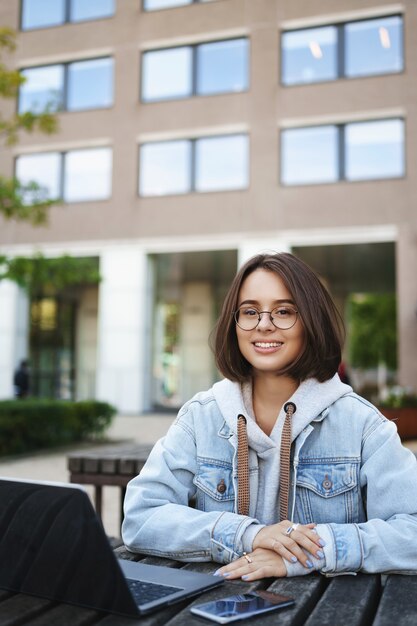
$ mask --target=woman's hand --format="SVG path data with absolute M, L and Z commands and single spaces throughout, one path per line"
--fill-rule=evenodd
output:
M 306 525 L 294 524 L 291 521 L 285 520 L 282 522 L 262 528 L 255 537 L 253 544 L 253 551 L 257 548 L 264 548 L 275 552 L 288 561 L 295 563 L 298 559 L 306 568 L 311 568 L 313 565 L 309 558 L 309 553 L 320 559 L 324 556 L 321 548 L 325 545 L 323 540 L 319 537 L 314 529 L 316 524 L 311 523 Z M 292 531 L 288 532 L 291 527 Z
M 283 558 L 271 549 L 258 548 L 217 570 L 214 575 L 222 576 L 228 580 L 240 578 L 248 582 L 254 581 L 266 577 L 285 577 L 287 573 Z

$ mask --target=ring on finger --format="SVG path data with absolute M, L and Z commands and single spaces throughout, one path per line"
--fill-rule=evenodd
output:
M 296 530 L 299 525 L 298 523 L 294 523 L 286 529 L 285 534 L 288 536 L 290 536 L 293 531 Z
M 245 552 L 243 552 L 243 556 L 246 560 L 248 563 L 252 563 L 253 562 L 249 555 Z

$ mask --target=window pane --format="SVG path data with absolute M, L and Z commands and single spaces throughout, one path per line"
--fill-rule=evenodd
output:
M 396 177 L 404 176 L 404 122 L 398 119 L 361 123 L 353 123 L 346 126 L 345 133 L 345 145 L 346 179 L 351 180 L 357 180 Z
M 175 194 L 186 193 L 190 191 L 191 155 L 191 145 L 190 141 L 184 140 L 152 143 L 142 145 L 140 149 L 140 185 L 139 192 L 141 196 L 149 196 Z
M 26 30 L 39 28 L 61 24 L 65 21 L 65 0 L 22 0 L 22 29 Z
M 97 200 L 110 198 L 111 192 L 112 166 L 112 152 L 110 148 L 96 148 L 98 149 L 78 150 L 69 152 L 65 156 L 64 195 L 64 201 L 69 202 Z
M 345 26 L 346 56 L 346 76 L 350 77 L 395 72 L 400 72 L 403 68 L 403 51 L 402 18 L 397 16 L 351 23 Z
M 30 204 L 36 200 L 47 199 L 57 199 L 60 195 L 61 157 L 59 153 L 48 153 L 25 155 L 21 156 L 16 159 L 16 176 L 21 183 L 26 185 L 31 182 L 35 182 L 43 189 L 39 192 L 29 192 L 25 195 L 24 200 L 25 204 Z
M 248 187 L 248 136 L 241 135 L 233 136 L 202 138 L 196 141 L 196 180 L 195 184 L 196 190 L 202 192 L 207 191 L 240 189 Z
M 143 0 L 143 4 L 144 10 L 148 11 L 185 5 L 191 4 L 194 0 Z
M 333 80 L 337 78 L 337 29 L 333 25 L 328 27 L 314 28 L 283 33 L 281 41 L 282 67 L 282 83 L 288 85 Z
M 64 70 L 62 65 L 55 65 L 24 70 L 20 73 L 25 77 L 26 81 L 20 88 L 19 93 L 19 114 L 29 110 L 35 113 L 39 113 L 47 109 L 51 111 L 56 111 L 63 108 L 63 92 Z
M 223 41 L 199 45 L 197 49 L 197 93 L 203 95 L 227 92 L 240 92 L 246 90 L 248 86 L 248 43 L 247 39 L 235 39 L 237 40 Z
M 142 99 L 146 101 L 189 96 L 192 92 L 192 50 L 189 46 L 149 52 L 144 53 L 142 57 Z
M 338 178 L 338 134 L 336 126 L 313 127 L 283 130 L 281 134 L 281 180 L 283 184 L 288 185 L 335 182 Z
M 80 110 L 84 109 L 108 107 L 113 104 L 113 59 L 106 58 L 71 63 L 68 67 L 68 99 L 67 106 L 68 110 Z
M 115 11 L 115 0 L 71 0 L 70 7 L 70 21 L 76 21 L 91 20 L 93 19 L 107 17 L 114 15 Z

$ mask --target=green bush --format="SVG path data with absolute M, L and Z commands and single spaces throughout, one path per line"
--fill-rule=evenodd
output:
M 102 436 L 116 412 L 115 408 L 108 403 L 91 400 L 76 402 L 56 400 L 47 400 L 28 399 L 24 400 L 14 400 L 0 401 L 0 456 L 16 454 L 69 443 Z

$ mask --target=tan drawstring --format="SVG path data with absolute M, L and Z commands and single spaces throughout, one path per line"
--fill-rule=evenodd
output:
M 279 496 L 279 515 L 280 521 L 288 519 L 288 505 L 290 481 L 290 464 L 291 442 L 291 428 L 292 416 L 296 410 L 296 404 L 289 402 L 284 405 L 285 414 L 286 413 L 281 437 L 280 460 L 280 473 Z
M 238 513 L 247 516 L 249 513 L 249 502 L 250 498 L 249 491 L 249 459 L 248 442 L 246 424 L 246 418 L 242 415 L 238 415 L 237 421 L 238 441 L 238 450 L 237 454 L 238 460 Z
M 291 427 L 292 416 L 296 410 L 296 404 L 289 402 L 283 407 L 286 413 L 282 433 L 280 453 L 280 470 L 279 493 L 279 515 L 280 521 L 288 518 L 288 505 L 290 481 Z M 242 415 L 238 415 L 237 422 L 238 446 L 238 513 L 244 515 L 249 515 L 249 503 L 250 499 L 249 486 L 249 457 L 248 442 L 246 426 L 246 418 Z

